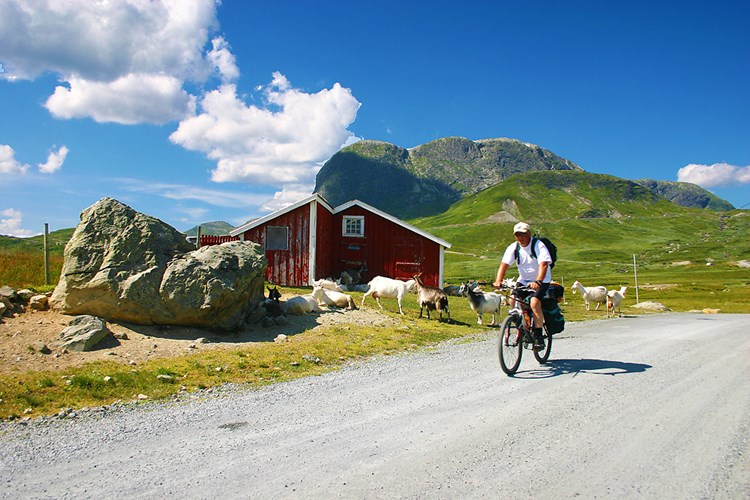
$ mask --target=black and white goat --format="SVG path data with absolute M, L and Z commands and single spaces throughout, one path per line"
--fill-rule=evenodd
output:
M 437 310 L 440 314 L 440 319 L 442 322 L 444 310 L 447 315 L 447 319 L 450 320 L 450 314 L 447 295 L 442 289 L 435 287 L 425 286 L 421 279 L 421 273 L 414 276 L 417 288 L 417 300 L 420 307 L 420 318 L 422 317 L 424 308 L 427 310 L 427 318 L 431 320 L 430 313 L 431 310 Z
M 477 288 L 471 283 L 463 283 L 460 288 L 460 293 L 468 298 L 471 309 L 477 313 L 479 326 L 483 324 L 482 318 L 483 314 L 492 313 L 492 320 L 490 326 L 496 326 L 496 317 L 500 317 L 501 307 L 505 304 L 506 300 L 505 296 L 492 292 L 484 292 Z

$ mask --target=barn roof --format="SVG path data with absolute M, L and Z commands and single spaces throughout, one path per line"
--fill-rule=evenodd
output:
M 333 214 L 337 214 L 346 210 L 354 206 L 358 206 L 406 229 L 413 232 L 446 248 L 450 248 L 451 244 L 433 235 L 415 227 L 362 201 L 356 199 L 345 203 L 334 208 L 320 195 L 316 193 L 310 196 L 284 208 L 257 219 L 248 222 L 228 232 L 232 236 L 237 236 L 240 234 L 264 224 L 280 216 L 293 211 L 313 201 L 317 201 L 323 205 L 327 210 Z

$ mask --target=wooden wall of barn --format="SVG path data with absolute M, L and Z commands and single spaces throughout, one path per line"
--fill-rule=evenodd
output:
M 266 249 L 266 232 L 268 226 L 284 226 L 289 227 L 288 250 L 265 250 L 268 263 L 266 274 L 266 279 L 271 283 L 292 286 L 308 286 L 310 278 L 309 271 L 310 267 L 308 259 L 309 253 L 310 218 L 310 204 L 306 204 L 293 211 L 280 215 L 260 226 L 244 232 L 244 239 L 258 243 Z
M 334 271 L 332 264 L 334 259 L 332 251 L 333 247 L 332 243 L 335 237 L 337 228 L 334 225 L 334 217 L 332 213 L 320 203 L 316 203 L 317 207 L 317 222 L 316 245 L 316 260 L 315 275 L 312 279 L 320 279 L 329 277 L 333 277 Z
M 343 212 L 336 214 L 334 225 L 335 240 L 338 252 L 332 264 L 334 276 L 338 276 L 341 271 L 350 268 L 356 268 L 363 262 L 369 269 L 365 275 L 366 281 L 377 275 L 406 280 L 421 272 L 424 283 L 433 286 L 440 286 L 440 246 L 436 243 L 393 222 L 374 213 L 355 205 Z M 343 216 L 364 216 L 364 237 L 343 237 L 342 232 Z

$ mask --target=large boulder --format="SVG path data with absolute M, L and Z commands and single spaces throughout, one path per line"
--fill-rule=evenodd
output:
M 50 305 L 66 314 L 88 314 L 111 320 L 120 320 L 134 323 L 193 326 L 225 330 L 233 330 L 241 327 L 257 308 L 263 296 L 263 281 L 267 263 L 262 249 L 256 243 L 237 241 L 195 250 L 182 233 L 157 219 L 140 213 L 112 198 L 104 198 L 82 212 L 81 220 L 66 248 L 61 278 L 50 300 Z

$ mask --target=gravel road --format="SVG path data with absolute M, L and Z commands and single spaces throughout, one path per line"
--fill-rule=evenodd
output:
M 337 372 L 251 391 L 230 387 L 198 399 L 126 408 L 99 415 L 19 425 L 5 423 L 0 429 L 0 496 L 11 498 L 217 498 L 222 497 L 383 498 L 572 498 L 748 498 L 750 494 L 750 315 L 666 314 L 571 324 L 555 340 L 550 364 L 539 366 L 527 350 L 516 378 L 503 375 L 497 362 L 495 330 L 470 341 L 449 342 L 422 352 L 374 359 L 352 365 Z

